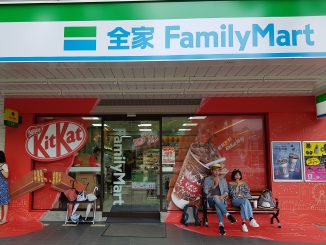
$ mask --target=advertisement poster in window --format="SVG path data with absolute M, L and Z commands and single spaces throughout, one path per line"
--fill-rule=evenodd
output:
M 199 206 L 203 187 L 203 181 L 210 173 L 211 166 L 218 163 L 221 166 L 220 175 L 225 178 L 227 182 L 231 181 L 231 173 L 233 169 L 240 169 L 243 175 L 244 179 L 249 185 L 262 190 L 267 188 L 267 180 L 265 150 L 264 143 L 265 139 L 263 123 L 263 116 L 258 115 L 250 116 L 245 115 L 229 116 L 200 116 L 190 117 L 182 123 L 188 125 L 188 129 L 179 133 L 179 137 L 173 169 L 173 176 L 171 177 L 167 199 L 171 201 L 167 210 L 174 210 L 183 209 L 185 205 L 189 204 Z
M 280 181 L 289 182 L 303 181 L 302 159 L 301 148 L 301 142 L 297 141 L 273 141 L 272 144 L 272 152 L 273 174 L 273 180 L 276 182 Z
M 305 181 L 314 182 L 325 182 L 326 180 L 326 141 L 304 141 L 303 144 L 304 169 L 304 177 Z
M 173 146 L 162 146 L 162 164 L 167 164 L 174 165 L 175 163 L 175 147 Z

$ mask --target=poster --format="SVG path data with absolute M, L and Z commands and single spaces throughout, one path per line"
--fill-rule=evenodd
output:
M 326 180 L 326 141 L 304 141 L 303 144 L 304 167 L 304 171 L 305 181 L 321 182 L 325 182 Z
M 263 116 L 257 115 L 247 115 L 239 116 L 224 115 L 222 116 L 196 116 L 188 118 L 188 123 L 193 125 L 191 130 L 179 135 L 178 145 L 176 145 L 175 162 L 173 166 L 172 176 L 166 190 L 168 187 L 167 199 L 169 202 L 168 210 L 178 210 L 183 209 L 186 204 L 201 206 L 202 185 L 205 177 L 210 174 L 210 166 L 215 163 L 219 163 L 223 166 L 219 174 L 225 177 L 229 183 L 231 175 L 233 169 L 240 169 L 244 179 L 250 186 L 256 190 L 263 190 L 267 188 L 266 176 L 267 176 L 265 149 L 264 120 Z
M 162 146 L 162 164 L 171 164 L 171 165 L 175 164 L 175 147 L 173 146 Z
M 279 142 L 274 141 L 272 144 L 272 158 L 273 176 L 273 180 L 277 182 L 277 181 L 292 182 L 299 181 L 303 181 L 302 159 L 301 148 L 301 142 L 297 141 L 277 141 Z

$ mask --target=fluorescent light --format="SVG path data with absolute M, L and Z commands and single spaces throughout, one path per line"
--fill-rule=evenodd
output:
M 98 117 L 82 117 L 83 120 L 100 120 L 100 118 Z
M 191 116 L 193 117 L 189 117 L 189 119 L 202 120 L 207 118 L 207 116 Z
M 181 126 L 196 126 L 199 124 L 195 123 L 185 123 Z
M 152 129 L 140 128 L 139 131 L 152 131 Z
M 193 129 L 182 128 L 180 129 L 177 130 L 179 131 L 191 131 Z
M 138 127 L 148 127 L 152 126 L 152 124 L 139 124 Z
M 103 125 L 101 124 L 92 124 L 92 126 L 97 127 L 101 127 Z M 104 127 L 107 127 L 109 125 L 105 124 L 104 123 Z
M 124 135 L 120 137 L 124 138 L 130 138 L 132 136 L 126 135 Z

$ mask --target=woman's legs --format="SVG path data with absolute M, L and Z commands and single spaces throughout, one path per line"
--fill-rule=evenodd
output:
M 9 204 L 2 204 L 4 205 L 0 206 L 0 217 L 2 217 L 2 219 L 0 221 L 0 225 L 7 223 L 8 206 L 8 205 Z M 3 217 L 1 216 L 2 212 L 2 206 L 3 208 Z
M 7 222 L 8 207 L 8 204 L 4 204 L 6 205 L 3 205 L 3 209 L 4 211 L 3 214 L 4 212 L 2 220 L 3 222 Z
M 240 210 L 241 216 L 244 222 L 247 219 L 253 218 L 253 213 L 251 205 L 248 199 L 233 199 L 232 201 L 232 205 L 235 207 L 240 207 Z
M 247 219 L 249 219 L 253 218 L 253 211 L 250 203 L 248 199 L 243 199 L 245 200 L 245 204 L 244 202 L 243 207 L 245 211 L 245 215 Z

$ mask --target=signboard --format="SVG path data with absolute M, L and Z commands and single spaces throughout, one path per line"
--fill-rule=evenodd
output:
M 175 147 L 173 146 L 162 146 L 162 164 L 173 164 L 171 165 L 175 164 Z
M 134 182 L 133 180 L 132 185 L 132 189 L 145 190 L 143 189 L 147 190 L 150 189 L 155 190 L 156 188 L 156 183 L 154 182 Z
M 317 117 L 320 118 L 325 118 L 326 116 L 326 93 L 321 95 L 320 95 L 316 97 L 316 109 Z
M 18 111 L 10 109 L 5 109 L 4 112 L 4 125 L 7 126 L 12 127 L 16 127 L 17 129 L 19 122 L 19 116 Z
M 326 30 L 323 25 L 326 21 L 326 16 L 304 16 L 300 17 L 258 17 L 236 18 L 207 18 L 128 20 L 110 21 L 80 21 L 26 22 L 4 22 L 0 23 L 1 38 L 0 43 L 0 61 L 6 62 L 11 61 L 125 61 L 172 60 L 230 59 L 312 57 L 326 57 Z
M 30 126 L 26 131 L 26 142 L 25 147 L 27 152 L 33 159 L 46 162 L 53 161 L 65 158 L 78 152 L 78 150 L 82 148 L 86 142 L 88 137 L 87 131 L 82 124 L 76 122 L 61 120 L 56 121 L 52 121 L 44 124 L 39 124 Z
M 301 142 L 297 141 L 273 141 L 272 144 L 272 158 L 273 176 L 273 180 L 277 182 L 278 181 L 294 182 L 295 181 L 303 181 L 302 159 L 301 148 Z
M 326 141 L 304 141 L 303 144 L 304 167 L 304 173 L 305 181 L 321 182 L 326 181 Z

